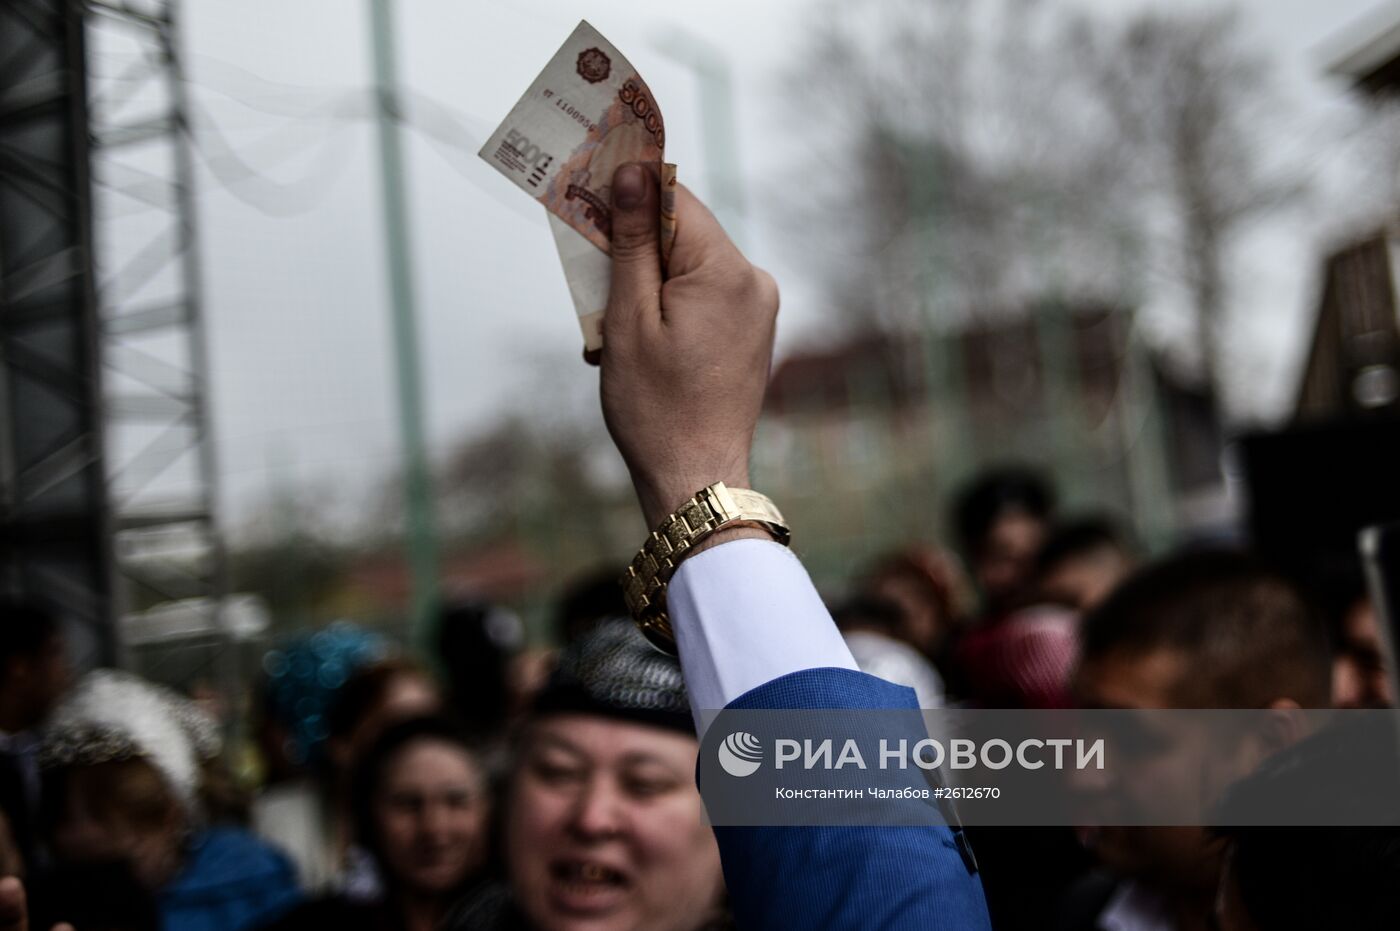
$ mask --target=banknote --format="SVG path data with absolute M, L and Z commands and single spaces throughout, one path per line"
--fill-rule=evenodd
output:
M 677 178 L 677 165 L 670 163 L 663 163 L 660 173 L 660 245 L 663 264 L 668 266 L 677 230 L 676 204 Z
M 627 162 L 650 162 L 656 165 L 662 187 L 661 236 L 663 260 L 667 258 L 675 236 L 675 166 L 664 163 L 665 127 L 661 112 L 645 82 L 626 58 L 585 20 L 579 24 L 479 152 L 481 157 L 543 205 L 550 215 L 550 225 L 589 350 L 602 346 L 599 326 L 610 284 L 611 188 L 615 168 Z
M 587 350 L 601 349 L 602 343 L 601 324 L 609 296 L 611 277 L 611 258 L 555 214 L 547 213 L 548 219 Z

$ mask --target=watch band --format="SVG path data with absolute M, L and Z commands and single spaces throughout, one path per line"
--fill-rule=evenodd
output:
M 674 571 L 692 548 L 723 527 L 742 522 L 759 524 L 785 546 L 790 542 L 790 531 L 783 517 L 771 500 L 754 490 L 728 487 L 722 482 L 717 482 L 701 490 L 665 519 L 650 535 L 620 579 L 626 604 L 637 626 L 652 644 L 667 653 L 675 654 L 675 640 L 666 609 L 666 588 Z

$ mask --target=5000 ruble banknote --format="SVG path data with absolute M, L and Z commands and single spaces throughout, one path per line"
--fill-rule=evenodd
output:
M 627 162 L 654 162 L 662 179 L 661 241 L 665 260 L 675 236 L 674 166 L 664 164 L 665 126 L 659 107 L 634 67 L 587 22 L 581 22 L 483 147 L 479 155 L 543 205 L 550 212 L 550 223 L 588 349 L 601 348 L 600 324 L 610 285 L 611 185 L 615 168 Z

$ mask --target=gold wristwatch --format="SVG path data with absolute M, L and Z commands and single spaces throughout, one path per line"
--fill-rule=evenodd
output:
M 685 555 L 700 542 L 724 527 L 740 523 L 754 523 L 771 533 L 778 542 L 788 545 L 791 534 L 783 517 L 770 499 L 754 490 L 727 487 L 722 481 L 701 490 L 669 516 L 653 531 L 620 579 L 628 609 L 640 630 L 655 647 L 674 656 L 676 650 L 675 639 L 666 608 L 666 593 L 670 578 Z

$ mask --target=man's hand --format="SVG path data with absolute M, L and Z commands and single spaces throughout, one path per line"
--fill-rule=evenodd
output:
M 706 208 L 683 186 L 677 191 L 678 234 L 664 284 L 659 249 L 658 179 L 641 164 L 620 166 L 613 179 L 612 286 L 604 321 L 601 388 L 603 411 L 607 426 L 629 469 L 648 524 L 652 528 L 700 489 L 719 480 L 736 487 L 749 487 L 748 459 L 770 369 L 779 293 L 772 277 L 747 262 Z

